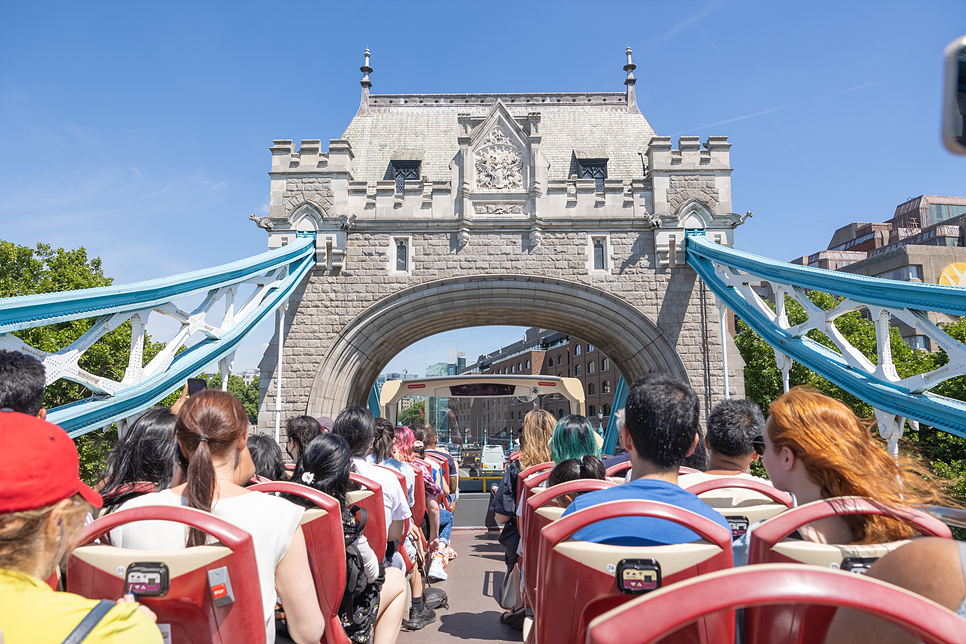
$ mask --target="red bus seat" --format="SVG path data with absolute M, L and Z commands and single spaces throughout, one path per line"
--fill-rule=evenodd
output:
M 350 472 L 350 479 L 366 489 L 351 491 L 347 494 L 347 501 L 349 506 L 356 505 L 367 511 L 367 520 L 364 532 L 371 548 L 378 557 L 385 555 L 388 537 L 388 529 L 382 488 L 380 484 L 355 472 Z
M 711 573 L 664 588 L 627 603 L 593 620 L 588 629 L 587 644 L 652 644 L 661 641 L 684 626 L 709 615 L 744 607 L 783 604 L 823 606 L 830 612 L 842 607 L 867 613 L 901 627 L 930 644 L 966 644 L 966 630 L 960 617 L 938 604 L 897 586 L 862 576 L 804 566 L 770 564 Z M 815 640 L 808 642 L 823 642 L 829 623 L 825 622 Z
M 425 483 L 421 472 L 418 467 L 414 467 L 415 474 L 414 497 L 414 503 L 412 511 L 414 520 L 417 526 L 421 526 L 426 512 L 426 498 Z
M 128 566 L 137 563 L 164 563 L 168 569 L 169 588 L 164 596 L 142 596 L 138 599 L 156 614 L 159 626 L 170 632 L 171 641 L 183 644 L 230 644 L 236 642 L 265 642 L 266 629 L 254 549 L 250 534 L 208 513 L 184 507 L 149 506 L 117 511 L 106 515 L 86 526 L 77 540 L 78 547 L 69 555 L 65 587 L 67 591 L 92 599 L 114 599 L 124 596 Z M 122 549 L 107 545 L 87 545 L 118 526 L 145 520 L 173 521 L 199 529 L 214 537 L 222 545 L 207 545 L 168 551 Z M 216 607 L 214 593 L 221 591 L 217 583 L 213 591 L 208 573 L 225 568 L 235 598 L 233 603 Z
M 325 620 L 325 633 L 322 641 L 326 644 L 350 644 L 338 615 L 346 584 L 345 545 L 341 511 L 338 501 L 316 489 L 292 482 L 268 482 L 254 485 L 248 489 L 265 493 L 280 492 L 299 496 L 313 502 L 318 508 L 305 510 L 301 523 L 311 572 L 322 613 Z
M 521 494 L 524 487 L 524 481 L 533 474 L 540 472 L 552 470 L 556 465 L 554 461 L 550 461 L 534 465 L 521 471 L 518 475 L 516 493 L 516 500 L 517 506 L 519 506 Z
M 622 500 L 588 507 L 553 522 L 541 531 L 538 565 L 540 576 L 537 581 L 534 631 L 538 644 L 584 641 L 587 625 L 597 616 L 632 599 L 633 595 L 622 593 L 617 584 L 618 566 L 625 560 L 656 560 L 660 566 L 659 586 L 667 586 L 705 573 L 731 568 L 733 564 L 731 532 L 710 519 L 676 506 L 646 500 Z M 570 540 L 565 541 L 580 529 L 602 520 L 629 516 L 661 518 L 688 527 L 703 539 L 685 544 L 654 546 L 618 546 Z M 734 639 L 734 614 L 725 613 L 702 620 L 669 641 L 729 644 Z
M 449 469 L 449 462 L 445 457 L 435 454 L 426 453 L 426 460 L 430 460 L 440 466 L 442 473 L 443 480 L 447 481 L 447 486 L 451 475 Z M 444 496 L 441 500 L 442 507 L 452 512 L 453 509 L 449 501 L 448 496 Z M 455 494 L 456 490 L 451 489 L 449 494 Z
M 397 542 L 396 552 L 400 553 L 405 566 L 405 572 L 408 576 L 415 566 L 414 562 L 410 559 L 404 545 L 404 539 Z M 404 496 L 408 501 L 408 490 L 405 478 L 403 474 L 392 468 L 381 465 L 376 466 L 391 472 L 398 480 L 402 489 Z M 405 521 L 404 535 L 408 535 L 412 522 L 412 518 Z M 415 499 L 415 484 L 414 486 L 414 501 Z M 410 508 L 412 512 L 413 507 L 411 504 Z
M 620 476 L 622 478 L 625 476 L 627 471 L 632 468 L 632 464 L 629 460 L 611 466 L 606 469 L 606 474 L 607 478 Z
M 541 486 L 547 481 L 552 470 L 546 470 L 530 475 L 526 480 L 522 481 L 522 494 L 519 494 L 518 507 L 523 514 L 518 517 L 518 529 L 521 535 L 524 534 L 526 509 L 530 498 L 536 493 L 542 490 Z
M 735 505 L 734 498 L 712 498 L 705 497 L 701 500 L 725 516 L 731 526 L 733 539 L 743 536 L 750 525 L 773 517 L 794 506 L 792 496 L 762 481 L 737 477 L 723 477 L 698 483 L 684 488 L 700 497 L 704 494 L 730 489 L 750 490 L 770 499 L 773 503 L 764 502 L 751 505 Z
M 538 560 L 541 530 L 562 515 L 564 509 L 550 504 L 562 494 L 593 491 L 613 487 L 614 484 L 609 481 L 592 479 L 579 479 L 560 484 L 533 494 L 524 506 L 524 522 L 525 530 L 521 527 L 521 536 L 525 553 L 533 553 L 523 557 L 524 586 L 523 591 L 525 603 L 532 608 L 535 604 L 535 598 L 538 575 Z
M 823 518 L 854 514 L 876 514 L 902 519 L 926 536 L 951 538 L 951 530 L 938 520 L 924 513 L 908 508 L 890 508 L 861 497 L 839 497 L 817 501 L 786 511 L 752 529 L 749 543 L 748 564 L 784 563 L 803 564 L 861 572 L 877 559 L 908 541 L 877 544 L 828 544 L 799 540 L 782 541 L 804 525 Z M 834 615 L 834 608 L 815 606 L 791 606 L 750 608 L 744 612 L 743 631 L 745 644 L 822 641 L 816 629 L 821 629 L 822 634 Z M 796 624 L 795 628 L 789 628 L 788 624 Z
M 519 459 L 521 453 L 520 451 L 516 451 L 511 454 L 509 458 L 509 462 L 511 462 Z

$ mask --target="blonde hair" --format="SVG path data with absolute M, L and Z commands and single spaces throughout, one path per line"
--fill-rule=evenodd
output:
M 0 568 L 32 573 L 36 558 L 43 539 L 43 531 L 57 504 L 57 503 L 41 508 L 4 514 L 0 515 Z M 62 512 L 65 527 L 63 547 L 66 547 L 67 538 L 83 526 L 86 515 L 93 507 L 78 494 L 69 497 L 74 504 Z M 45 569 L 49 568 L 48 575 L 58 561 L 46 562 Z
M 768 436 L 776 452 L 787 446 L 803 463 L 809 480 L 819 486 L 822 498 L 845 496 L 867 497 L 886 507 L 896 508 L 921 505 L 929 502 L 948 504 L 950 500 L 926 477 L 928 473 L 911 458 L 900 457 L 897 463 L 873 437 L 870 428 L 875 421 L 857 417 L 846 405 L 811 388 L 796 387 L 773 401 L 769 408 Z M 910 538 L 919 533 L 903 521 L 877 515 L 843 515 L 843 519 L 852 531 L 853 543 L 880 543 Z
M 540 409 L 535 409 L 525 415 L 521 443 L 521 453 L 519 458 L 521 469 L 526 469 L 534 465 L 551 461 L 551 453 L 549 445 L 556 422 L 554 417 L 550 412 Z

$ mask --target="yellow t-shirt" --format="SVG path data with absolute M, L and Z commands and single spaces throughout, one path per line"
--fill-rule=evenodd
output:
M 3 634 L 4 644 L 60 644 L 98 602 L 71 593 L 55 592 L 43 581 L 30 575 L 12 570 L 0 569 L 0 630 Z M 84 644 L 162 644 L 162 637 L 158 628 L 150 618 L 139 611 L 136 604 L 121 604 L 112 608 L 98 624 L 87 638 Z

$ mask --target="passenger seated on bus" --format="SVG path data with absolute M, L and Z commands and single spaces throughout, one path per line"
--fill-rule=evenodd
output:
M 100 493 L 104 500 L 103 514 L 111 512 L 127 501 L 147 493 L 169 489 L 177 466 L 176 456 L 177 444 L 174 435 L 176 416 L 166 408 L 154 408 L 148 410 L 135 419 L 126 432 L 115 445 L 109 456 Z
M 323 433 L 323 429 L 318 420 L 310 416 L 300 416 L 287 420 L 286 425 L 287 444 L 286 449 L 289 456 L 293 461 L 297 461 L 302 452 L 312 440 Z
M 600 457 L 600 451 L 593 426 L 586 417 L 575 414 L 570 414 L 559 420 L 554 428 L 550 442 L 551 457 L 554 462 L 559 464 L 568 459 L 578 459 L 583 456 L 590 455 Z
M 793 494 L 800 505 L 827 498 L 842 496 L 863 496 L 890 507 L 914 506 L 926 503 L 949 503 L 936 485 L 924 478 L 925 471 L 910 458 L 900 457 L 898 464 L 871 434 L 870 427 L 875 421 L 862 421 L 844 404 L 813 389 L 798 386 L 771 402 L 764 438 L 763 464 L 774 487 Z M 883 543 L 915 537 L 919 532 L 902 521 L 879 515 L 846 515 L 826 518 L 803 527 L 798 532 L 804 540 L 838 544 L 864 544 Z
M 565 510 L 564 515 L 601 503 L 629 499 L 640 499 L 658 501 L 681 507 L 711 519 L 730 530 L 727 520 L 691 493 L 684 490 L 678 485 L 679 466 L 693 450 L 699 439 L 699 401 L 689 385 L 669 375 L 652 374 L 643 377 L 630 386 L 625 407 L 625 425 L 621 432 L 621 440 L 632 461 L 632 480 L 626 484 L 581 495 Z M 576 532 L 573 539 L 615 545 L 660 545 L 684 543 L 699 539 L 694 532 L 682 526 L 661 519 L 641 517 L 627 517 L 595 523 Z
M 241 486 L 249 480 L 255 468 L 237 468 L 246 449 L 248 419 L 240 401 L 228 392 L 206 389 L 188 398 L 178 415 L 175 431 L 180 451 L 188 458 L 187 482 L 171 489 L 138 497 L 122 505 L 120 509 L 158 505 L 186 506 L 208 512 L 251 533 L 257 562 L 267 641 L 275 641 L 274 606 L 277 592 L 286 609 L 290 636 L 299 644 L 319 641 L 324 631 L 324 624 L 309 567 L 303 534 L 300 525 L 303 509 L 278 497 L 250 491 Z M 111 543 L 117 547 L 141 550 L 172 550 L 206 544 L 207 536 L 201 531 L 178 524 L 164 521 L 146 521 L 123 525 L 111 531 Z
M 332 432 L 344 438 L 349 446 L 356 471 L 364 477 L 371 479 L 382 486 L 385 509 L 388 541 L 397 541 L 404 537 L 405 520 L 411 517 L 411 511 L 404 493 L 400 488 L 398 480 L 392 473 L 366 462 L 366 457 L 370 454 L 375 434 L 375 419 L 368 409 L 358 404 L 345 408 L 334 421 Z
M 426 454 L 446 459 L 449 468 L 448 487 L 448 494 L 451 505 L 458 499 L 458 471 L 455 459 L 448 451 L 436 449 L 438 438 L 436 430 L 430 427 L 425 431 L 424 440 Z M 449 427 L 455 427 L 456 421 L 455 414 L 451 408 L 448 412 Z
M 395 437 L 393 453 L 396 459 L 410 465 L 414 470 L 416 476 L 420 477 L 423 483 L 426 505 L 426 519 L 428 526 L 427 550 L 423 549 L 420 537 L 422 527 L 423 517 L 418 517 L 410 524 L 410 531 L 405 540 L 404 545 L 410 560 L 426 563 L 438 547 L 440 522 L 439 507 L 435 500 L 441 491 L 431 472 L 417 462 L 413 449 L 415 438 L 412 430 L 406 426 L 395 427 Z M 409 581 L 413 600 L 408 619 L 403 622 L 404 627 L 410 630 L 418 630 L 436 620 L 436 612 L 424 604 L 424 589 L 422 575 L 417 572 L 409 577 Z
M 254 434 L 247 439 L 247 444 L 252 460 L 255 471 L 253 482 L 260 483 L 274 481 L 284 481 L 288 480 L 284 465 L 284 461 L 281 449 L 276 441 L 271 437 L 265 434 Z
M 443 506 L 444 497 L 448 495 L 448 477 L 444 477 L 441 466 L 431 459 L 427 460 L 425 456 L 425 440 L 430 433 L 435 437 L 435 431 L 429 425 L 419 425 L 414 433 L 416 439 L 413 444 L 413 453 L 429 465 L 434 483 L 437 489 L 435 494 L 427 494 L 427 507 L 430 512 L 438 512 L 439 518 L 438 539 L 435 548 L 430 547 L 431 562 L 427 574 L 431 582 L 443 581 L 447 579 L 445 568 L 448 563 L 448 559 L 445 553 L 449 551 L 451 533 L 454 521 L 454 515 Z
M 520 442 L 520 455 L 518 459 L 510 462 L 499 485 L 494 492 L 488 509 L 494 513 L 495 520 L 503 526 L 499 541 L 505 549 L 505 563 L 507 567 L 507 575 L 511 575 L 515 586 L 516 605 L 513 610 L 505 612 L 501 617 L 501 621 L 507 623 L 523 611 L 523 594 L 519 586 L 520 572 L 516 565 L 519 556 L 517 551 L 521 540 L 516 515 L 516 503 L 518 479 L 520 472 L 528 468 L 551 460 L 551 454 L 549 445 L 555 425 L 555 420 L 552 414 L 545 410 L 535 409 L 525 415 Z
M 696 445 L 694 450 L 681 464 L 682 467 L 704 472 L 708 469 L 709 454 L 704 440 L 704 436 L 702 436 L 699 428 L 699 440 Z
M 0 629 L 6 644 L 60 644 L 100 602 L 69 593 L 54 592 L 45 581 L 65 557 L 76 533 L 83 528 L 86 513 L 101 506 L 101 497 L 79 479 L 76 447 L 63 430 L 32 415 L 6 411 L 0 413 Z M 150 610 L 134 602 L 134 597 L 130 595 L 106 612 L 84 641 L 90 644 L 161 644 L 162 636 L 154 622 L 156 618 Z
M 346 592 L 358 591 L 349 607 L 344 604 L 339 609 L 340 621 L 351 642 L 373 642 L 377 644 L 392 644 L 397 638 L 405 607 L 405 580 L 401 571 L 395 568 L 382 569 L 381 556 L 373 552 L 354 517 L 348 512 L 346 495 L 353 484 L 350 480 L 351 457 L 348 445 L 343 438 L 330 433 L 320 435 L 310 443 L 302 454 L 293 474 L 293 481 L 320 490 L 340 502 L 347 552 L 351 554 L 357 550 L 361 558 L 367 583 L 364 590 L 347 587 Z M 294 495 L 286 497 L 293 502 L 310 508 L 315 507 L 311 501 Z M 347 576 L 347 585 L 352 581 Z
M 718 403 L 712 410 L 707 422 L 707 434 L 703 441 L 708 451 L 708 466 L 705 472 L 681 475 L 678 483 L 685 488 L 698 483 L 719 478 L 745 478 L 771 484 L 768 480 L 748 474 L 749 467 L 760 457 L 758 450 L 764 447 L 762 436 L 765 425 L 765 420 L 757 403 L 746 399 L 729 399 Z M 737 507 L 773 503 L 769 498 L 750 490 L 736 489 L 724 489 L 709 492 L 702 495 L 704 501 L 715 507 Z
M 43 407 L 45 388 L 45 368 L 42 362 L 30 355 L 15 351 L 0 350 L 0 410 L 12 411 L 37 417 L 43 420 L 46 416 L 46 411 Z
M 620 431 L 624 424 L 624 410 L 623 408 L 614 412 L 615 426 L 618 432 L 618 438 L 614 455 L 604 459 L 603 463 L 606 469 L 616 465 L 627 462 L 629 458 L 628 452 L 624 449 L 620 440 Z
M 866 575 L 901 587 L 923 596 L 955 612 L 966 620 L 966 542 L 940 538 L 922 537 L 914 540 L 885 555 L 870 567 Z M 841 608 L 836 613 L 827 633 L 825 644 L 913 644 L 921 640 L 904 630 L 864 613 Z
M 604 480 L 606 476 L 606 469 L 600 459 L 595 456 L 585 456 L 578 459 L 568 459 L 557 465 L 551 472 L 547 480 L 548 488 L 567 482 L 580 479 L 593 479 Z M 567 508 L 580 493 L 572 493 L 557 497 L 554 501 L 558 507 Z
M 415 472 L 409 464 L 402 462 L 394 457 L 395 435 L 395 429 L 391 422 L 384 418 L 379 417 L 375 419 L 375 435 L 371 453 L 366 457 L 367 462 L 388 467 L 402 474 L 405 478 L 407 491 L 407 500 L 410 507 L 414 505 Z
M 600 446 L 599 437 L 595 431 L 589 419 L 580 415 L 572 414 L 564 417 L 556 423 L 550 441 L 550 448 L 552 460 L 558 464 L 571 459 L 579 459 L 585 456 L 591 455 L 600 458 Z M 523 517 L 523 506 L 526 501 L 525 495 L 521 493 L 516 509 L 517 517 Z M 537 486 L 546 488 L 548 484 L 546 480 Z M 522 544 L 517 549 L 522 553 Z

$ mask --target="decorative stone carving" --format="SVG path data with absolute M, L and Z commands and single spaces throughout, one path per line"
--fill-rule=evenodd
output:
M 470 238 L 470 232 L 468 227 L 462 226 L 458 232 L 458 241 L 461 248 L 465 247 L 468 243 Z
M 543 237 L 542 228 L 539 223 L 535 223 L 531 228 L 529 235 L 530 243 L 535 247 L 540 245 L 542 241 Z
M 250 213 L 249 220 L 254 221 L 258 227 L 270 232 L 275 228 L 269 217 L 257 217 L 253 214 Z
M 490 204 L 476 203 L 473 208 L 477 214 L 493 214 L 497 215 L 514 214 L 523 214 L 524 204 L 520 203 L 514 204 Z
M 510 139 L 507 133 L 501 128 L 494 128 L 484 140 L 483 146 L 475 154 L 476 179 L 477 189 L 498 191 L 519 190 L 523 188 L 523 162 L 520 152 L 510 144 Z
M 753 216 L 752 211 L 747 211 L 744 215 L 740 215 L 736 213 L 732 213 L 728 214 L 726 218 L 726 222 L 731 228 L 735 228 L 740 225 L 742 225 L 749 218 Z
M 342 215 L 339 219 L 339 226 L 340 230 L 347 232 L 353 228 L 355 224 L 356 215 L 354 214 L 350 216 Z
M 661 228 L 663 224 L 661 217 L 653 213 L 645 212 L 642 216 L 642 218 L 646 223 L 649 226 L 653 229 Z

